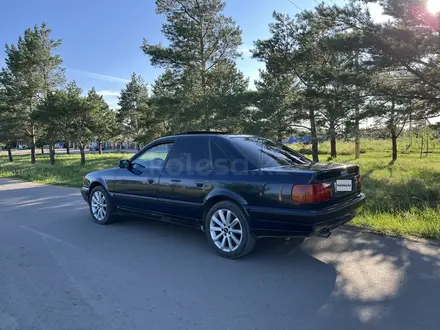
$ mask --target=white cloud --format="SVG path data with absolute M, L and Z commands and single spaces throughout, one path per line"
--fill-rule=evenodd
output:
M 97 94 L 104 96 L 120 96 L 120 91 L 104 90 L 100 90 L 102 91 L 97 91 Z
M 252 56 L 251 49 L 253 48 L 243 45 L 239 47 L 238 50 L 239 53 L 242 53 L 242 57 L 247 58 L 245 57 L 250 57 Z
M 92 72 L 75 69 L 71 68 L 67 68 L 67 70 L 77 72 L 84 75 L 94 79 L 102 80 L 110 82 L 126 83 L 130 81 L 129 80 L 124 78 L 117 77 L 106 75 L 101 74 Z
M 116 96 L 110 95 L 112 96 L 109 96 L 103 95 L 104 100 L 106 101 L 110 108 L 114 109 L 118 109 L 119 107 L 118 103 L 119 101 Z

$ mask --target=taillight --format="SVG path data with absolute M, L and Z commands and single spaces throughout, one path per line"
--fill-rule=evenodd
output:
M 361 190 L 362 186 L 362 177 L 363 176 L 359 175 L 357 177 L 357 189 L 360 190 Z
M 332 184 L 328 183 L 323 183 L 319 184 L 295 185 L 292 189 L 292 201 L 296 203 L 313 203 L 326 201 L 331 199 L 333 195 L 334 189 Z

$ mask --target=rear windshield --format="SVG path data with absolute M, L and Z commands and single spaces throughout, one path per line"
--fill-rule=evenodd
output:
M 231 138 L 231 142 L 250 159 L 253 163 L 257 164 L 260 168 L 274 167 L 290 165 L 307 164 L 311 163 L 312 161 L 308 159 L 300 153 L 295 151 L 280 143 L 277 143 L 268 139 L 256 137 L 235 137 Z

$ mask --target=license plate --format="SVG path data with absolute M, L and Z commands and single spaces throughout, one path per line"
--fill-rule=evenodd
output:
M 351 192 L 352 190 L 353 185 L 352 180 L 337 180 L 336 183 L 336 191 L 339 192 Z

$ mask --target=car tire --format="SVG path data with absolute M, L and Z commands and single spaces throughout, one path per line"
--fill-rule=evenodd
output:
M 90 192 L 89 202 L 89 206 L 90 212 L 92 217 L 95 222 L 101 225 L 106 225 L 112 223 L 115 219 L 115 215 L 113 212 L 113 208 L 110 202 L 109 196 L 106 190 L 103 186 L 97 186 Z
M 211 246 L 215 249 L 217 253 L 223 257 L 233 259 L 242 257 L 250 253 L 255 247 L 256 240 L 250 229 L 248 218 L 240 206 L 230 201 L 222 201 L 211 207 L 205 219 L 204 230 L 207 238 Z

